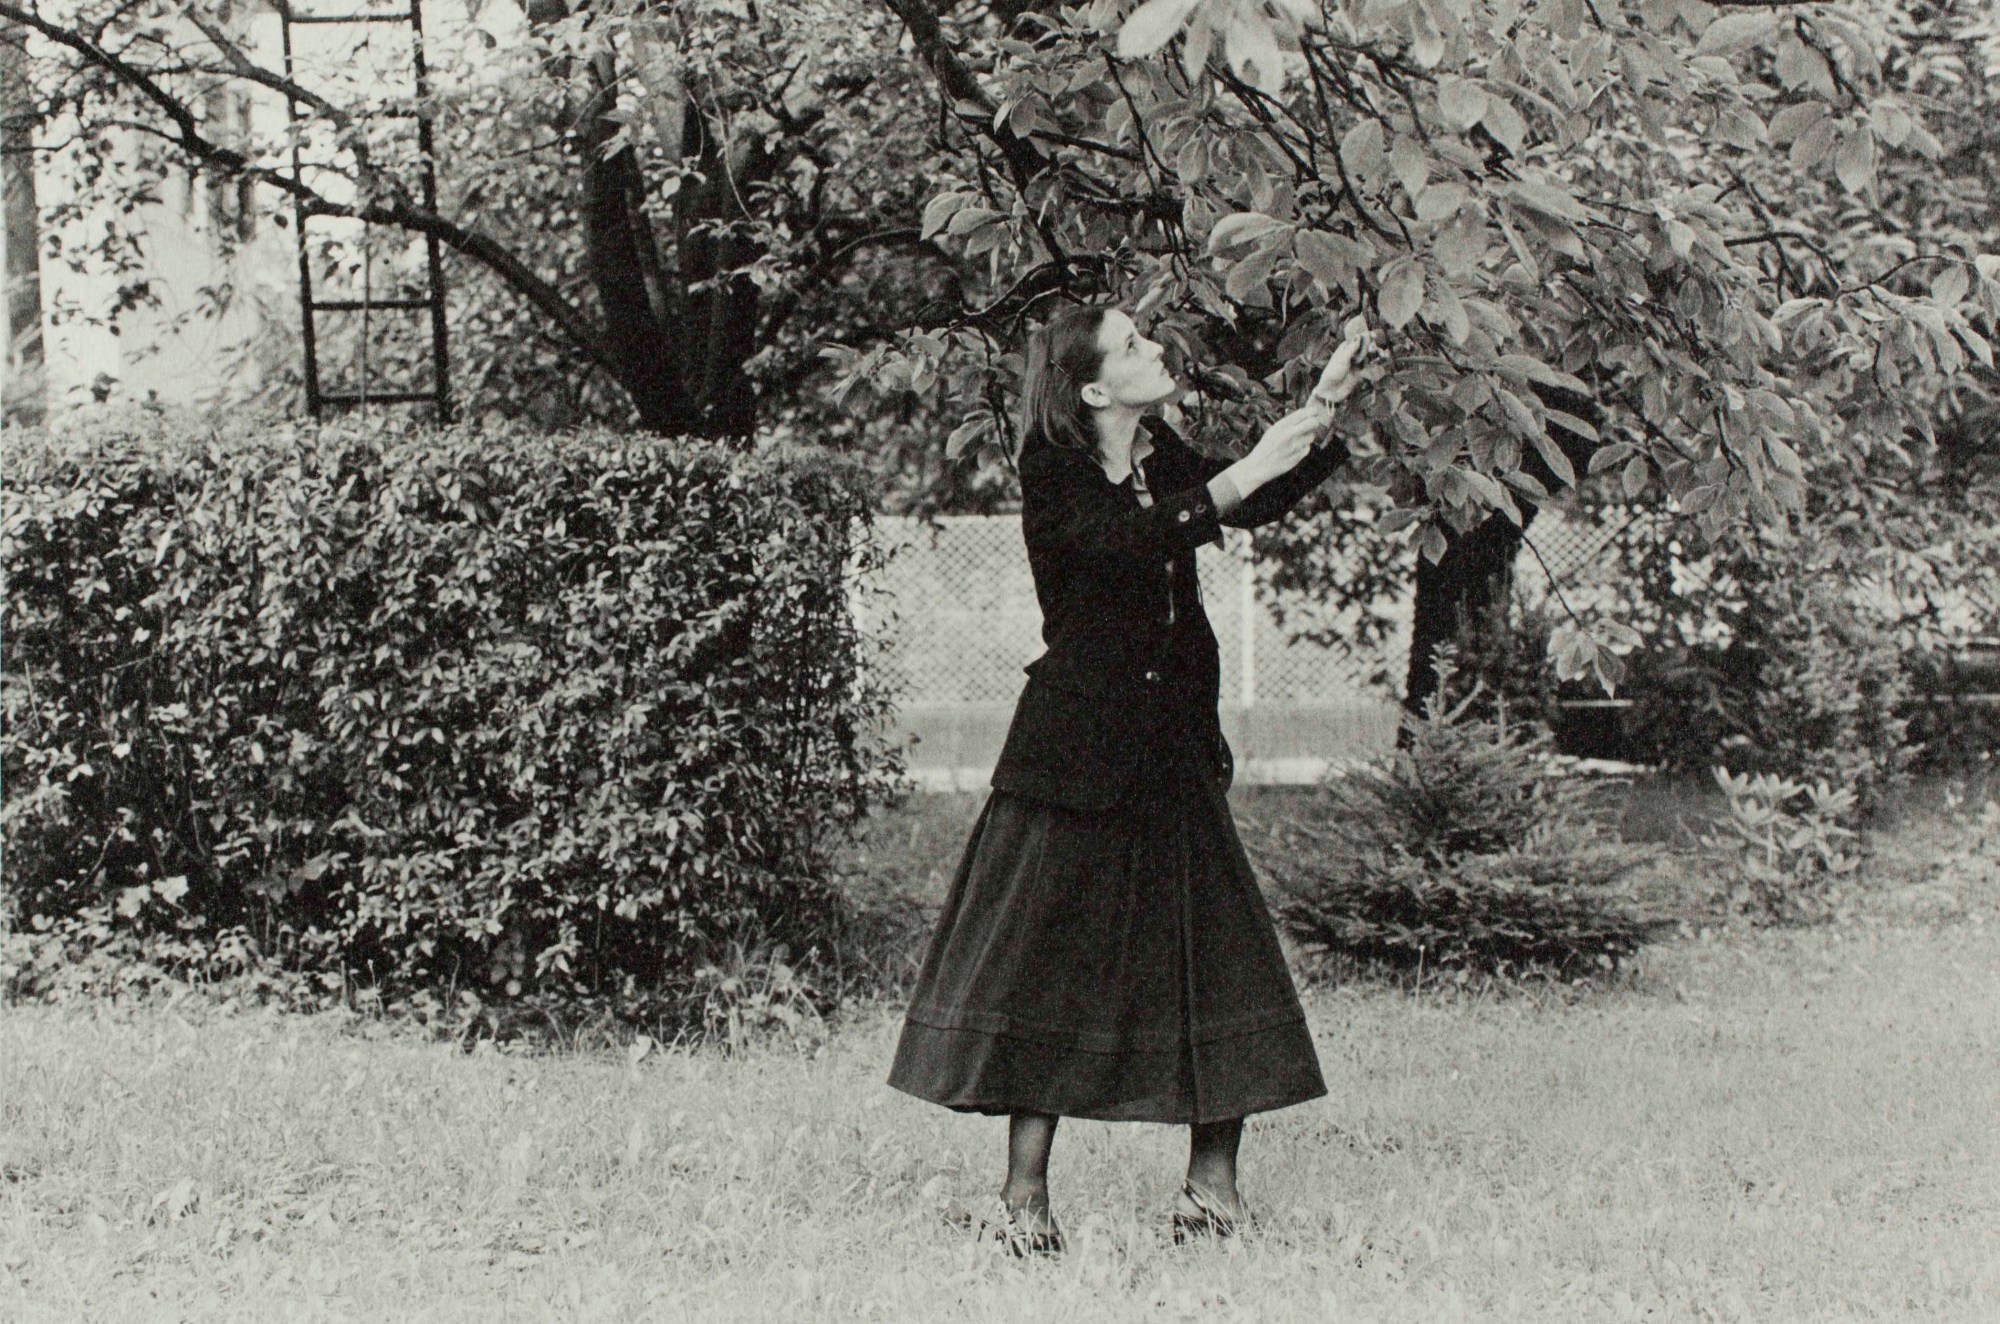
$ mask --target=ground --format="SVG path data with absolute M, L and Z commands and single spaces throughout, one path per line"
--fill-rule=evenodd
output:
M 1065 1122 L 1057 1140 L 1053 1190 L 1073 1247 L 1061 1262 L 1018 1264 L 972 1243 L 939 1215 L 998 1186 L 1002 1122 L 947 1114 L 883 1086 L 898 1021 L 893 1001 L 855 1008 L 816 1043 L 767 1042 L 744 1052 L 464 1052 L 364 1018 L 229 1011 L 192 997 L 129 1007 L 8 1007 L 0 1024 L 0 1316 L 10 1320 L 878 1320 L 2000 1320 L 2000 921 L 1990 869 L 1954 870 L 1951 859 L 1909 862 L 1847 921 L 1808 929 L 1702 931 L 1651 950 L 1630 982 L 1579 997 L 1400 992 L 1368 984 L 1313 988 L 1305 995 L 1331 1096 L 1250 1123 L 1243 1184 L 1263 1228 L 1242 1244 L 1174 1250 L 1165 1231 L 1185 1134 L 1165 1127 Z M 1889 845 L 1921 855 L 1929 834 L 1906 832 Z

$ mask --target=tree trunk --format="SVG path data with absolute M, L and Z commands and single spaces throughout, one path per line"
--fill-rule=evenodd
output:
M 1528 505 L 1522 528 L 1496 513 L 1470 531 L 1452 538 L 1443 557 L 1435 565 L 1419 555 L 1417 559 L 1415 604 L 1404 703 L 1405 710 L 1418 715 L 1437 686 L 1432 653 L 1438 645 L 1457 641 L 1462 632 L 1475 630 L 1495 606 L 1504 606 L 1512 590 L 1514 560 L 1522 545 L 1526 524 L 1531 523 L 1537 509 Z
M 0 214 L 4 214 L 5 384 L 0 390 L 0 421 L 28 425 L 41 424 L 46 414 L 46 391 L 39 264 L 39 218 L 33 150 L 34 118 L 24 31 L 13 29 L 0 38 L 0 195 Z
M 758 289 L 748 277 L 721 274 L 751 263 L 759 254 L 753 243 L 729 232 L 731 223 L 748 218 L 741 201 L 772 176 L 777 158 L 756 138 L 737 143 L 735 153 L 691 97 L 684 107 L 682 156 L 694 159 L 700 180 L 687 179 L 676 197 L 677 258 L 685 306 L 682 324 L 699 331 L 681 353 L 684 388 L 696 403 L 695 432 L 710 438 L 747 437 L 754 428 L 757 397 L 744 367 L 757 348 Z
M 620 126 L 596 112 L 595 107 L 611 108 L 610 81 L 607 77 L 582 128 L 582 224 L 587 271 L 597 292 L 605 321 L 605 339 L 623 385 L 635 406 L 643 428 L 662 433 L 693 432 L 697 417 L 683 387 L 674 357 L 686 348 L 670 345 L 649 294 L 648 268 L 644 259 L 652 237 L 643 233 L 644 213 L 640 203 L 644 185 L 635 152 L 628 147 L 607 158 L 603 149 Z

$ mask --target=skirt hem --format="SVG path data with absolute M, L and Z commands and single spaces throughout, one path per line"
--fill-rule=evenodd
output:
M 1127 1110 L 1115 1106 L 1103 1107 L 1040 1103 L 1032 1101 L 939 1099 L 915 1091 L 891 1080 L 891 1087 L 908 1096 L 958 1112 L 990 1116 L 1002 1116 L 1023 1112 L 1082 1120 L 1180 1125 L 1204 1125 L 1243 1118 L 1255 1114 L 1280 1110 L 1327 1096 L 1328 1090 L 1323 1086 L 1315 1091 L 1273 1095 L 1234 1106 L 1226 1111 L 1204 1116 L 1187 1109 Z
M 1205 1023 L 1187 1037 L 1177 1031 L 1169 1034 L 1119 1033 L 1073 1029 L 1026 1022 L 1006 1014 L 964 1007 L 953 1009 L 914 1004 L 906 1011 L 905 1021 L 938 1030 L 967 1031 L 1018 1038 L 1092 1053 L 1115 1054 L 1137 1048 L 1143 1051 L 1176 1051 L 1185 1041 L 1204 1046 L 1251 1035 L 1287 1023 L 1305 1024 L 1306 1018 L 1296 1001 L 1293 1005 L 1260 1009 Z

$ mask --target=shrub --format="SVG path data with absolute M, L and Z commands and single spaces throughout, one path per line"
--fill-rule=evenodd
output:
M 369 431 L 352 424 L 187 430 L 142 414 L 104 419 L 54 435 L 10 433 L 4 634 L 6 914 L 26 931 L 89 941 L 86 914 L 121 932 L 170 932 L 211 945 L 238 933 L 262 959 L 396 987 L 449 983 L 494 994 L 635 992 L 681 978 L 736 939 L 811 945 L 832 914 L 829 847 L 897 772 L 876 731 L 886 708 L 847 608 L 850 578 L 877 565 L 865 483 L 847 463 L 805 449 L 732 452 L 711 445 L 596 432 Z
M 1884 558 L 1860 520 L 1825 513 L 1802 519 L 1796 533 L 1761 533 L 1742 545 L 1695 555 L 1669 519 L 1647 515 L 1633 520 L 1616 545 L 1626 612 L 1646 641 L 1629 659 L 1623 693 L 1633 700 L 1623 723 L 1630 756 L 1681 772 L 1699 772 L 1721 763 L 1735 772 L 1769 773 L 1808 784 L 1821 780 L 1854 791 L 1849 817 L 1856 825 L 1876 813 L 1889 790 L 1905 778 L 1916 749 L 1909 733 L 1912 686 L 1909 640 L 1895 605 L 1910 594 L 1876 591 Z
M 1831 912 L 1841 880 L 1854 872 L 1861 859 L 1853 850 L 1859 834 L 1844 825 L 1852 815 L 1856 793 L 1850 788 L 1833 788 L 1825 780 L 1809 786 L 1774 774 L 1733 774 L 1719 766 L 1714 773 L 1726 797 L 1726 807 L 1701 842 L 1719 865 L 1725 896 L 1733 908 L 1763 920 L 1780 921 L 1822 917 Z
M 1474 713 L 1482 687 L 1452 699 L 1453 650 L 1440 648 L 1440 685 L 1421 716 L 1405 716 L 1403 746 L 1383 761 L 1333 775 L 1317 790 L 1307 812 L 1281 823 L 1257 852 L 1279 892 L 1278 914 L 1288 930 L 1305 944 L 1397 970 L 1446 967 L 1493 974 L 1553 973 L 1569 978 L 1616 967 L 1662 925 L 1640 914 L 1617 886 L 1646 856 L 1600 833 L 1590 786 L 1559 771 L 1548 756 L 1549 732 L 1511 722 L 1504 707 L 1490 718 Z

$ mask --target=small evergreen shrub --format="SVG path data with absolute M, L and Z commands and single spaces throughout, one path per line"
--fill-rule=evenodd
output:
M 1398 971 L 1441 969 L 1505 975 L 1550 974 L 1572 978 L 1615 968 L 1665 924 L 1642 915 L 1620 885 L 1647 856 L 1609 837 L 1598 824 L 1594 788 L 1559 770 L 1548 756 L 1549 731 L 1511 721 L 1504 705 L 1490 717 L 1477 714 L 1481 685 L 1454 699 L 1452 649 L 1439 649 L 1440 685 L 1421 716 L 1405 715 L 1403 746 L 1382 761 L 1330 776 L 1315 793 L 1308 809 L 1277 824 L 1259 845 L 1260 862 L 1276 886 L 1280 922 L 1305 945 Z
M 94 950 L 237 951 L 318 977 L 324 987 L 449 988 L 453 997 L 638 997 L 688 979 L 732 941 L 785 942 L 805 953 L 836 923 L 830 848 L 898 772 L 879 735 L 889 699 L 870 678 L 848 595 L 879 564 L 864 476 L 844 461 L 805 449 L 748 451 L 598 430 L 548 436 L 465 429 L 368 430 L 354 423 L 187 429 L 146 413 L 66 426 L 62 435 L 10 432 L 1 646 L 7 925 L 38 949 L 16 974 Z

